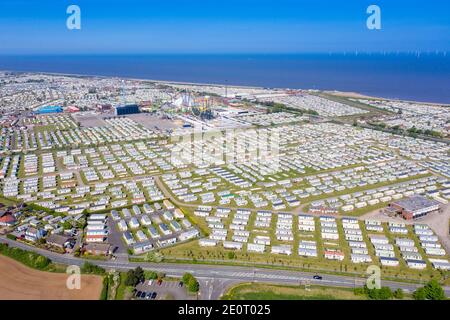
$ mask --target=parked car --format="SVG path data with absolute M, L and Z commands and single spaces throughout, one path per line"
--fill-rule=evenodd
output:
M 136 291 L 138 292 L 134 295 L 139 298 L 140 298 L 142 292 L 141 291 Z
M 156 299 L 157 295 L 157 292 L 153 292 L 151 298 L 152 300 Z
M 160 286 L 162 284 L 162 280 L 160 278 L 157 282 L 158 285 Z
M 183 283 L 181 280 L 178 284 L 178 287 L 183 287 Z

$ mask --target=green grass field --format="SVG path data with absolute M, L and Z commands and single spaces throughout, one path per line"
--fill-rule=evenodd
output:
M 365 296 L 358 296 L 354 294 L 352 289 L 315 286 L 287 286 L 252 283 L 244 283 L 231 288 L 222 298 L 224 300 L 359 300 L 366 299 Z

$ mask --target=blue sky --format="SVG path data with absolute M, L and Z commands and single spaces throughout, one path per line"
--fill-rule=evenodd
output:
M 125 0 L 0 0 L 0 54 L 25 54 L 110 53 L 114 54 L 129 53 L 276 53 L 366 51 L 374 52 L 387 51 L 449 51 L 450 47 L 450 1 L 446 0 L 301 0 L 228 0 L 224 1 L 214 0 Z M 66 9 L 71 4 L 77 4 L 81 8 L 82 20 L 82 29 L 69 31 L 66 27 Z M 382 16 L 382 30 L 368 30 L 366 26 L 366 9 L 371 4 L 380 5 Z

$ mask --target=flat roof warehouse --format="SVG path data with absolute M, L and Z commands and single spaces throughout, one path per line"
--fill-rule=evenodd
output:
M 36 110 L 35 111 L 36 114 L 43 114 L 54 113 L 58 113 L 63 112 L 63 108 L 60 106 L 44 106 L 42 107 L 41 107 Z
M 423 216 L 433 211 L 439 210 L 440 204 L 438 201 L 429 199 L 422 196 L 418 195 L 416 196 L 412 196 L 408 198 L 395 201 L 390 204 L 390 206 L 401 210 L 402 215 L 407 219 L 416 218 Z

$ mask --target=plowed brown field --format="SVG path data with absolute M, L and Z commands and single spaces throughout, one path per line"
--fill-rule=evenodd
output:
M 40 271 L 32 269 L 10 258 L 0 255 L 0 300 L 15 300 L 13 299 L 28 300 L 32 299 L 39 300 L 98 300 L 102 289 L 102 277 L 91 275 L 82 275 L 81 280 L 81 289 L 69 290 L 66 286 L 66 280 L 69 275 L 64 273 L 53 273 Z

